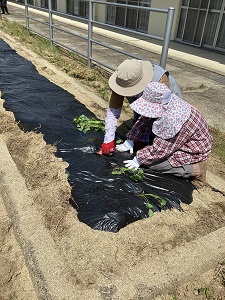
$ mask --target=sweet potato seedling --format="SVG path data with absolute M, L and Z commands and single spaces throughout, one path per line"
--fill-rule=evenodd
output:
M 74 118 L 74 121 L 76 125 L 77 129 L 85 133 L 92 130 L 97 131 L 101 130 L 104 131 L 105 127 L 105 122 L 100 120 L 97 120 L 93 118 L 89 118 L 86 116 L 82 114 L 81 116 Z

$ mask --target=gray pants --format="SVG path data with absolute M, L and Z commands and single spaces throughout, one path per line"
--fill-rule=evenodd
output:
M 177 176 L 177 177 L 181 177 L 186 178 L 190 177 L 193 172 L 193 165 L 186 165 L 178 167 L 172 167 L 170 163 L 169 163 L 167 159 L 164 159 L 157 162 L 155 162 L 150 165 L 148 165 L 148 169 L 161 173 L 165 173 Z

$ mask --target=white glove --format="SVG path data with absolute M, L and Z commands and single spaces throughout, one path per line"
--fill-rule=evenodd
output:
M 122 161 L 125 163 L 125 167 L 130 169 L 134 169 L 137 170 L 141 164 L 141 162 L 136 156 L 132 159 L 134 160 L 128 160 Z
M 120 152 L 123 152 L 130 151 L 131 155 L 133 152 L 134 142 L 131 140 L 126 140 L 123 144 L 117 145 L 116 146 L 116 150 Z

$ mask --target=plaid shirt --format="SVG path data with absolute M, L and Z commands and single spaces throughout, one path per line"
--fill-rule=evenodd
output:
M 188 120 L 183 125 L 179 132 L 174 137 L 165 140 L 157 136 L 153 139 L 153 144 L 146 146 L 135 154 L 142 164 L 149 165 L 154 162 L 167 158 L 172 167 L 178 167 L 184 165 L 194 164 L 207 159 L 211 151 L 212 143 L 212 137 L 208 126 L 202 115 L 193 107 L 191 107 L 191 114 Z M 151 119 L 141 116 L 126 136 L 128 140 L 138 141 L 148 130 Z

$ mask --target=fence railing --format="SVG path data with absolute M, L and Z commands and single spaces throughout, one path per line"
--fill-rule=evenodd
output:
M 89 0 L 89 8 L 88 19 L 83 18 L 57 11 L 52 9 L 52 0 L 48 0 L 48 9 L 38 6 L 28 4 L 28 0 L 25 0 L 25 5 L 26 27 L 28 31 L 39 35 L 49 40 L 52 47 L 54 44 L 60 46 L 87 58 L 88 67 L 92 67 L 92 63 L 94 62 L 106 68 L 114 71 L 116 69 L 100 59 L 97 59 L 92 56 L 93 45 L 98 45 L 111 50 L 128 56 L 133 58 L 142 59 L 143 58 L 122 50 L 101 41 L 93 38 L 93 31 L 94 27 L 98 28 L 102 28 L 108 31 L 118 30 L 124 35 L 132 33 L 136 36 L 145 37 L 145 40 L 155 39 L 163 42 L 162 45 L 162 49 L 160 57 L 160 66 L 165 68 L 166 64 L 170 40 L 175 9 L 172 6 L 167 9 L 162 9 L 146 7 L 131 5 L 121 4 L 113 2 L 107 2 L 96 0 Z M 157 36 L 127 29 L 108 24 L 94 20 L 93 15 L 94 9 L 94 5 L 101 5 L 126 8 L 151 12 L 156 12 L 160 14 L 167 14 L 164 33 L 164 37 Z M 78 47 L 69 45 L 54 36 L 57 36 L 56 32 L 71 36 L 71 43 L 73 42 L 73 38 L 79 38 L 87 42 L 87 48 L 86 52 L 78 50 Z M 87 25 L 87 35 L 80 34 L 73 30 L 67 24 L 68 19 L 70 21 L 80 22 Z M 45 13 L 47 20 L 40 20 L 40 18 L 30 16 L 30 8 L 34 9 L 37 11 Z M 34 21 L 42 25 L 42 30 L 38 26 L 33 29 L 30 25 L 30 20 Z M 60 24 L 54 21 L 60 17 Z M 63 20 L 65 20 L 65 24 L 63 25 Z M 46 26 L 44 30 L 43 26 Z

